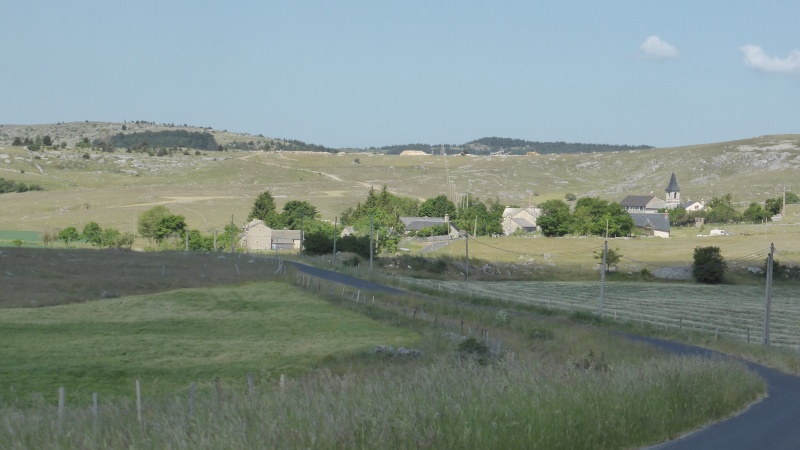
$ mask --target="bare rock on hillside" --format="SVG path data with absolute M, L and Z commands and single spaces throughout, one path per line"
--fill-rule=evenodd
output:
M 679 266 L 677 267 L 664 267 L 653 270 L 653 275 L 657 278 L 668 279 L 681 280 L 692 279 L 692 270 L 690 266 Z

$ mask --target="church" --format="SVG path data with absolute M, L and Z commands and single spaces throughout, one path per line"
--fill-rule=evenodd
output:
M 681 206 L 681 198 L 680 189 L 674 171 L 671 175 L 669 182 L 665 190 L 666 196 L 665 201 L 653 195 L 629 195 L 624 198 L 621 203 L 624 208 L 629 212 L 650 213 L 655 213 L 663 209 L 674 209 Z

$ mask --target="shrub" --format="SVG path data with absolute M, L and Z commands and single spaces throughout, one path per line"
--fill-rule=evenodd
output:
M 694 250 L 694 255 L 692 269 L 692 274 L 697 281 L 703 283 L 708 283 L 712 284 L 721 283 L 727 266 L 721 254 L 720 248 L 715 246 L 709 246 L 707 247 L 696 247 Z

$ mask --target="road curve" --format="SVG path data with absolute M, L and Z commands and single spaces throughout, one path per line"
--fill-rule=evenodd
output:
M 654 446 L 649 450 L 703 450 L 707 449 L 742 450 L 800 450 L 800 378 L 793 376 L 753 363 L 742 361 L 751 369 L 760 375 L 767 383 L 767 397 L 757 403 L 752 405 L 740 414 L 727 420 L 713 424 L 683 437 Z M 301 272 L 314 276 L 365 290 L 395 294 L 404 294 L 402 290 L 363 280 L 333 271 L 317 268 L 299 263 L 291 263 Z M 618 333 L 631 339 L 642 341 L 678 355 L 727 356 L 718 352 L 700 347 L 648 337 Z
M 800 378 L 793 376 L 753 363 L 742 361 L 751 369 L 760 375 L 767 383 L 767 397 L 733 418 L 713 424 L 678 439 L 660 444 L 650 448 L 654 450 L 697 450 L 702 449 L 755 450 L 800 449 Z M 684 355 L 725 356 L 721 353 L 699 347 L 658 339 L 624 334 L 629 338 L 645 342 L 673 353 Z

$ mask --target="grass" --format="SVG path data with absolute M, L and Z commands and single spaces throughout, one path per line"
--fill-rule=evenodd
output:
M 48 191 L 0 195 L 0 229 L 41 231 L 70 226 L 81 227 L 89 221 L 131 232 L 136 215 L 157 204 L 167 204 L 174 213 L 184 215 L 190 227 L 208 233 L 229 223 L 232 214 L 237 224 L 243 224 L 257 194 L 268 189 L 276 196 L 278 207 L 290 200 L 304 200 L 314 204 L 328 221 L 365 198 L 370 186 L 387 185 L 392 192 L 415 198 L 426 198 L 442 193 L 470 193 L 484 200 L 495 199 L 504 204 L 525 206 L 553 198 L 563 198 L 567 192 L 619 201 L 627 194 L 661 193 L 674 169 L 685 198 L 701 199 L 732 192 L 740 206 L 777 196 L 783 184 L 790 190 L 800 191 L 795 182 L 797 147 L 778 151 L 761 150 L 782 142 L 798 143 L 798 136 L 788 135 L 688 147 L 627 152 L 527 157 L 406 157 L 364 154 L 263 153 L 255 152 L 207 152 L 206 156 L 151 157 L 119 152 L 111 154 L 93 153 L 90 161 L 81 157 L 84 151 L 69 148 L 58 152 L 30 152 L 18 147 L 7 147 L 1 152 L 9 156 L 8 163 L 1 163 L 9 179 L 43 185 Z M 788 218 L 788 223 L 797 223 L 797 212 Z M 772 163 L 763 164 L 768 155 Z
M 42 308 L 7 309 L 0 319 L 0 332 L 4 337 L 0 357 L 4 362 L 0 375 L 4 400 L 25 399 L 38 392 L 52 401 L 59 386 L 65 386 L 71 401 L 87 403 L 92 391 L 105 395 L 118 394 L 133 385 L 134 379 L 141 379 L 149 392 L 162 394 L 173 392 L 193 381 L 207 381 L 219 377 L 230 383 L 246 379 L 246 373 L 253 373 L 258 383 L 277 379 L 280 374 L 296 375 L 307 371 L 333 355 L 366 352 L 376 345 L 409 346 L 417 340 L 413 332 L 387 327 L 357 314 L 343 311 L 279 282 L 238 286 L 192 289 Z
M 1 334 L 12 337 L 0 344 L 0 357 L 5 361 L 0 386 L 0 446 L 11 448 L 58 446 L 66 448 L 133 447 L 282 447 L 327 448 L 334 446 L 377 448 L 390 441 L 398 448 L 536 447 L 545 448 L 625 448 L 655 443 L 731 414 L 764 393 L 764 384 L 742 366 L 729 362 L 666 357 L 652 348 L 558 316 L 537 316 L 512 307 L 500 315 L 496 305 L 411 295 L 364 297 L 356 303 L 350 290 L 318 280 L 297 279 L 290 273 L 283 280 L 303 283 L 305 292 L 277 281 L 189 289 L 36 308 L 8 308 L 0 318 Z M 414 346 L 423 352 L 420 358 L 390 357 L 368 352 L 375 344 Z M 487 356 L 477 359 L 458 351 L 462 333 L 485 342 Z M 133 379 L 143 382 L 144 416 L 138 422 L 133 399 Z M 54 407 L 57 387 L 64 385 L 68 395 L 66 412 L 60 420 Z M 91 268 L 90 250 L 75 251 L 75 267 Z M 88 407 L 90 392 L 100 392 L 101 405 L 96 419 Z M 115 256 L 134 264 L 151 255 L 122 252 Z M 188 385 L 195 380 L 198 390 L 190 415 Z M 34 249 L 16 249 L 18 259 L 27 252 L 45 260 L 46 254 Z M 247 391 L 245 374 L 255 374 L 255 393 Z M 282 372 L 290 375 L 284 389 L 275 381 Z M 274 273 L 272 264 L 255 261 L 250 264 Z M 189 259 L 197 270 L 207 259 Z M 29 283 L 27 291 L 36 290 L 37 283 Z

